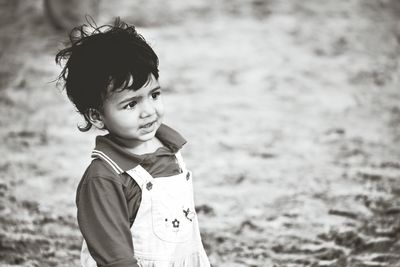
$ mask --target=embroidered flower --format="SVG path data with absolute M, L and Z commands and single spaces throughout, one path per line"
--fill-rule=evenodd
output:
M 174 228 L 178 228 L 180 223 L 176 218 L 173 222 L 172 220 L 172 224 Z

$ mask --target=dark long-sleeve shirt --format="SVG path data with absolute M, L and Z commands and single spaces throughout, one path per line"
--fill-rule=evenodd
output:
M 117 174 L 110 165 L 101 159 L 94 159 L 86 170 L 78 186 L 76 198 L 78 224 L 92 256 L 99 266 L 114 267 L 128 267 L 138 266 L 134 257 L 134 249 L 130 228 L 134 221 L 141 202 L 141 189 L 127 173 Z M 155 136 L 165 145 L 153 153 L 141 155 L 132 154 L 111 140 L 108 135 L 96 137 L 96 150 L 101 151 L 115 162 L 125 171 L 129 170 L 140 164 L 145 169 L 155 178 L 171 176 L 181 172 L 174 155 L 186 142 L 184 138 L 174 130 L 165 125 L 161 125 Z

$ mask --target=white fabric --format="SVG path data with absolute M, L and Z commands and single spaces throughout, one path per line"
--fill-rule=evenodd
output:
M 126 172 L 135 180 L 142 190 L 142 198 L 140 206 L 131 230 L 134 248 L 134 255 L 141 267 L 210 267 L 210 264 L 202 244 L 199 230 L 197 217 L 194 206 L 193 195 L 192 174 L 187 170 L 179 151 L 176 155 L 177 161 L 182 171 L 180 174 L 167 177 L 160 177 L 155 179 L 143 168 L 139 165 L 133 169 Z M 85 240 L 82 247 L 81 258 L 82 267 L 97 267 L 96 263 L 90 255 Z

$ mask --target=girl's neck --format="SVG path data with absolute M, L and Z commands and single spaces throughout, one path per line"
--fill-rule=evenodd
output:
M 122 146 L 126 149 L 131 153 L 138 155 L 141 155 L 155 152 L 157 149 L 163 146 L 162 142 L 156 137 L 154 137 L 151 139 L 145 142 L 140 142 L 133 144 L 127 144 L 119 140 L 114 137 L 113 140 Z
M 133 153 L 134 154 L 141 155 L 155 152 L 156 150 L 162 146 L 161 142 L 155 137 L 146 142 L 144 142 L 134 147 L 130 148 L 128 148 L 129 152 Z

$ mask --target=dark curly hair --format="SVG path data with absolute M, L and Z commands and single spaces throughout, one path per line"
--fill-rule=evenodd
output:
M 79 113 L 83 115 L 87 124 L 82 127 L 77 127 L 82 131 L 88 131 L 92 126 L 86 115 L 88 110 L 92 108 L 101 111 L 103 102 L 109 93 L 118 90 L 130 89 L 131 90 L 137 90 L 148 82 L 151 73 L 157 80 L 159 76 L 158 63 L 158 57 L 142 35 L 137 32 L 134 26 L 130 26 L 124 22 L 117 18 L 113 25 L 96 26 L 84 24 L 73 29 L 69 35 L 69 40 L 70 46 L 58 52 L 55 58 L 56 63 L 61 65 L 62 61 L 66 61 L 65 65 L 57 79 L 58 83 L 63 83 L 68 97 L 76 107 Z

